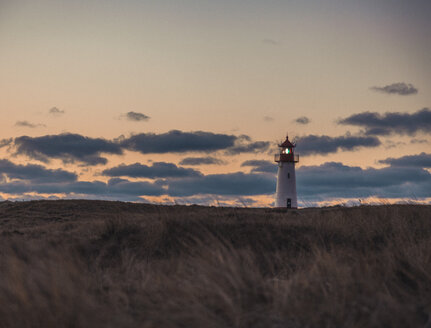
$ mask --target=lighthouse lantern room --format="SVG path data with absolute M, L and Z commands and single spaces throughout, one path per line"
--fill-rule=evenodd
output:
M 275 207 L 280 208 L 297 208 L 296 178 L 295 173 L 295 163 L 299 162 L 299 156 L 294 154 L 294 149 L 296 145 L 290 142 L 288 136 L 287 136 L 285 141 L 279 145 L 280 149 L 280 153 L 275 156 L 275 160 L 278 164 L 278 170 L 276 192 L 276 196 Z

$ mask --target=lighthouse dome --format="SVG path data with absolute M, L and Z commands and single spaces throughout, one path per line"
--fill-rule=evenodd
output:
M 286 140 L 281 144 L 280 143 L 279 147 L 286 148 L 293 148 L 296 146 L 290 142 L 288 136 L 286 136 Z

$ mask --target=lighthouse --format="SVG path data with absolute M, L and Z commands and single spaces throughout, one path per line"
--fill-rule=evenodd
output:
M 299 156 L 294 154 L 295 144 L 292 144 L 287 136 L 285 141 L 279 145 L 280 149 L 280 153 L 275 155 L 275 160 L 278 164 L 278 170 L 276 192 L 276 196 L 275 207 L 280 208 L 297 208 L 296 178 L 295 173 L 295 163 L 299 162 Z

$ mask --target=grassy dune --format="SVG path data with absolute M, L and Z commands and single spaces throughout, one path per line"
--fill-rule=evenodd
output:
M 286 212 L 263 209 L 245 209 L 187 206 L 162 207 L 150 205 L 95 201 L 38 201 L 18 203 L 0 202 L 0 327 L 431 327 L 431 206 L 404 205 L 346 208 L 308 209 Z

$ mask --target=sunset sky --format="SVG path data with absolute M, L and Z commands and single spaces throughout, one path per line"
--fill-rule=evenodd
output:
M 63 0 L 0 0 L 0 199 L 81 198 L 165 203 L 252 206 L 270 206 L 274 201 L 276 164 L 273 160 L 278 144 L 286 135 L 295 140 L 300 158 L 297 168 L 298 201 L 302 207 L 339 203 L 416 201 L 431 204 L 431 31 L 431 0 L 296 0 L 198 0 Z

